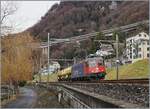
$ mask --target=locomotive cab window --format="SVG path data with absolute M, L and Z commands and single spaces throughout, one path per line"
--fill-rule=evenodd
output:
M 98 65 L 104 65 L 104 60 L 102 59 L 98 59 L 97 62 Z
M 98 62 L 99 67 L 100 65 L 104 65 L 103 64 L 102 62 Z
M 87 60 L 85 63 L 86 68 L 87 67 L 89 66 Z
M 91 67 L 95 67 L 96 65 L 96 60 L 90 60 L 89 63 L 90 68 Z
M 104 62 L 103 58 L 97 57 L 93 58 L 89 58 L 88 60 L 88 63 L 89 67 L 94 67 L 98 65 L 98 66 L 103 65 L 104 65 Z

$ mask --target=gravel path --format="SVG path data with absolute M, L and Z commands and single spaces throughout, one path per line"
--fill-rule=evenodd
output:
M 55 93 L 51 91 L 49 91 L 45 88 L 39 88 L 38 86 L 36 87 L 26 86 L 28 87 L 20 88 L 20 93 L 16 100 L 14 100 L 8 103 L 3 107 L 6 108 L 66 108 L 69 106 L 66 104 L 62 104 L 58 102 L 58 99 L 56 93 Z
M 66 104 L 62 104 L 58 102 L 58 99 L 56 93 L 55 93 L 51 91 L 49 91 L 45 88 L 40 87 L 42 88 L 37 88 L 35 89 L 37 93 L 38 97 L 37 96 L 37 101 L 35 107 L 36 108 L 66 108 L 69 106 Z
M 3 107 L 7 108 L 32 108 L 34 105 L 37 99 L 37 95 L 35 91 L 29 88 L 23 87 L 25 88 L 20 88 L 20 93 L 16 100 L 14 100 L 8 103 Z

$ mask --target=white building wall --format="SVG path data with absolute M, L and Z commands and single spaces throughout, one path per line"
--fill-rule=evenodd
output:
M 126 52 L 127 60 L 132 62 L 133 63 L 139 60 L 149 58 L 149 49 L 148 49 L 150 45 L 149 44 L 149 38 L 148 34 L 147 34 L 143 32 L 140 33 L 133 37 L 128 38 L 127 40 L 126 38 Z M 138 48 L 138 53 L 136 53 L 136 51 Z

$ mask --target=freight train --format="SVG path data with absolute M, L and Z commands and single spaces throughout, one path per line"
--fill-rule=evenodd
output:
M 58 72 L 58 81 L 82 81 L 86 80 L 84 81 L 89 80 L 100 80 L 105 78 L 106 72 L 105 66 L 104 63 L 104 59 L 101 57 L 92 57 L 88 58 L 85 60 L 79 63 L 75 64 L 72 66 L 62 70 Z

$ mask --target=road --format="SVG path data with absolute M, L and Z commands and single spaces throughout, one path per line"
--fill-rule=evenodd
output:
M 35 91 L 33 89 L 24 87 L 25 88 L 20 88 L 20 93 L 16 100 L 13 101 L 8 103 L 8 104 L 3 107 L 7 108 L 30 108 L 34 107 L 34 103 L 35 104 L 37 99 L 37 95 Z
M 17 96 L 16 100 L 11 101 L 4 106 L 2 107 L 7 108 L 65 108 L 69 107 L 68 104 L 64 103 L 60 103 L 59 104 L 58 99 L 56 95 L 53 91 L 50 91 L 44 88 L 36 86 L 36 87 L 31 86 L 27 86 L 23 88 L 20 88 L 20 93 L 18 97 Z

